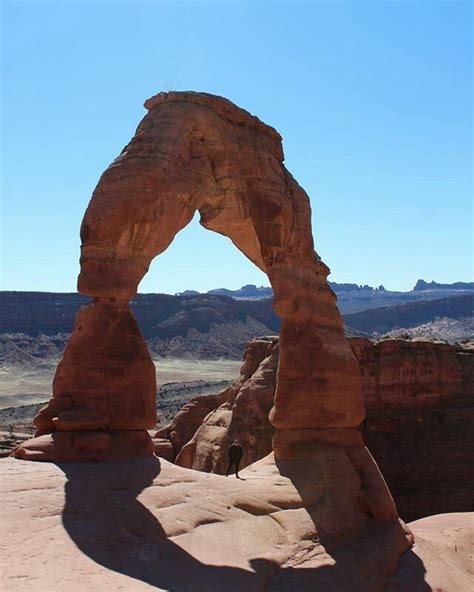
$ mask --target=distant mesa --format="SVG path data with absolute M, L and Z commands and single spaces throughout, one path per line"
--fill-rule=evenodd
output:
M 177 296 L 184 296 L 182 297 L 191 296 L 195 296 L 200 295 L 200 292 L 199 292 L 195 290 L 185 290 L 185 291 L 177 293 L 174 294 Z
M 429 283 L 419 278 L 412 291 L 438 290 L 453 290 L 474 291 L 474 282 L 457 282 L 449 284 L 444 284 L 438 283 L 434 281 L 429 282 Z
M 190 290 L 188 295 L 140 294 L 132 302 L 132 310 L 154 357 L 209 359 L 240 359 L 246 342 L 260 335 L 276 334 L 280 329 L 280 321 L 273 310 L 271 298 L 236 298 L 218 295 L 197 294 Z M 445 340 L 452 342 L 474 338 L 473 292 L 435 290 L 401 293 L 375 290 L 370 292 L 343 292 L 338 294 L 338 305 L 343 315 L 347 335 L 367 334 L 376 337 L 392 331 L 410 332 L 413 337 Z M 78 294 L 27 292 L 0 292 L 0 363 L 31 364 L 40 363 L 42 359 L 59 357 L 73 328 L 75 316 L 81 305 L 87 304 L 88 298 Z
M 272 288 L 263 286 L 258 287 L 252 284 L 242 286 L 239 290 L 231 290 L 223 288 L 215 289 L 208 291 L 207 294 L 214 295 L 229 296 L 238 299 L 256 299 L 269 298 L 273 296 Z
M 257 286 L 253 284 L 247 284 L 238 289 L 234 290 L 225 288 L 218 288 L 207 291 L 206 294 L 210 295 L 225 296 L 237 299 L 258 299 L 271 298 L 273 294 L 272 288 L 268 286 Z M 353 283 L 347 283 L 327 282 L 334 292 L 339 293 L 346 292 L 385 291 L 384 285 L 380 285 L 374 288 L 372 286 Z M 174 294 L 177 296 L 192 296 L 202 294 L 195 290 L 187 290 Z
M 272 288 L 268 286 L 258 286 L 251 284 L 243 286 L 239 289 L 234 290 L 225 288 L 218 288 L 207 291 L 206 294 L 210 295 L 225 296 L 237 299 L 258 299 L 271 298 L 273 295 Z M 337 294 L 347 294 L 356 293 L 365 294 L 385 292 L 395 294 L 410 294 L 411 292 L 399 292 L 387 290 L 381 283 L 377 288 L 366 284 L 329 282 L 328 283 L 332 290 Z M 413 289 L 412 292 L 427 291 L 449 291 L 453 290 L 462 291 L 474 291 L 474 282 L 457 282 L 449 284 L 438 283 L 433 281 L 429 282 L 419 279 Z M 194 290 L 187 290 L 174 294 L 177 296 L 192 296 L 202 294 L 201 292 Z

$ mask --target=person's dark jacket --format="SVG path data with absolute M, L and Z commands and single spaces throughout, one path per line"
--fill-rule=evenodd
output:
M 229 448 L 228 452 L 229 460 L 236 462 L 240 461 L 243 455 L 243 451 L 242 447 L 238 444 L 233 443 Z

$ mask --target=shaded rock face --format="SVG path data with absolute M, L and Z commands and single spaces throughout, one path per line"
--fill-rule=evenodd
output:
M 458 354 L 450 344 L 396 340 L 379 341 L 375 343 L 363 338 L 351 338 L 350 342 L 360 365 L 363 383 L 364 400 L 366 407 L 371 409 L 392 408 L 413 408 L 450 405 L 453 399 L 472 392 L 472 384 L 469 385 L 468 373 L 462 369 L 462 361 L 467 354 Z M 470 355 L 467 360 L 474 359 Z
M 275 453 L 284 459 L 299 453 L 298 442 L 319 440 L 348 443 L 346 429 L 351 430 L 350 445 L 363 445 L 356 429 L 364 418 L 359 365 L 344 335 L 336 299 L 326 280 L 329 270 L 314 251 L 309 198 L 285 168 L 281 138 L 275 130 L 222 97 L 191 93 L 160 93 L 144 103 L 148 111 L 129 144 L 102 175 L 89 204 L 81 226 L 81 267 L 78 283 L 79 292 L 92 297 L 95 301 L 80 313 L 69 346 L 55 378 L 55 394 L 50 404 L 36 420 L 41 434 L 54 431 L 134 431 L 152 425 L 155 382 L 145 347 L 128 306 L 152 260 L 169 246 L 176 234 L 190 222 L 197 210 L 203 227 L 229 237 L 239 250 L 268 275 L 274 294 L 273 308 L 281 320 L 278 377 L 270 421 L 278 431 Z M 28 459 L 28 442 L 15 454 Z M 140 364 L 146 369 L 141 375 L 136 370 Z
M 471 461 L 474 450 L 471 435 L 474 428 L 474 353 L 441 343 L 394 341 L 372 342 L 366 339 L 352 338 L 350 343 L 360 363 L 367 414 L 363 429 L 364 436 L 384 474 L 403 518 L 409 520 L 446 511 L 471 511 L 474 497 L 474 472 Z M 250 342 L 245 353 L 240 376 L 230 388 L 209 400 L 192 400 L 192 415 L 185 405 L 172 424 L 161 431 L 160 437 L 170 437 L 170 432 L 174 432 L 174 441 L 181 444 L 174 449 L 176 465 L 223 474 L 227 465 L 227 447 L 237 437 L 244 447 L 243 466 L 253 463 L 271 451 L 274 429 L 266 418 L 272 404 L 278 360 L 278 342 L 275 337 Z M 193 422 L 198 416 L 203 417 L 202 423 Z
M 41 431 L 51 431 L 66 412 L 72 423 L 73 411 L 78 415 L 77 429 L 82 429 L 79 410 L 85 410 L 90 415 L 95 414 L 100 425 L 93 425 L 90 429 L 102 429 L 119 430 L 152 428 L 156 425 L 155 388 L 155 368 L 135 320 L 127 305 L 119 306 L 98 301 L 82 307 L 77 317 L 74 331 L 59 365 L 53 383 L 53 401 L 34 419 L 35 426 Z M 56 406 L 65 408 L 59 414 L 56 423 L 57 410 L 50 408 Z
M 474 353 L 470 350 L 458 350 L 447 344 L 422 342 L 384 341 L 373 344 L 367 340 L 352 339 L 351 343 L 361 364 L 367 416 L 363 431 L 365 440 L 376 458 L 395 497 L 401 516 L 408 521 L 443 512 L 470 511 L 474 510 L 474 468 L 472 462 L 474 447 L 472 436 L 474 429 Z

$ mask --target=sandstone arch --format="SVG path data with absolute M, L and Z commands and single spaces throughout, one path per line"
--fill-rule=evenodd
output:
M 277 429 L 274 448 L 281 456 L 297 454 L 301 443 L 324 440 L 346 445 L 363 445 L 357 428 L 364 416 L 358 364 L 345 338 L 335 296 L 326 281 L 329 270 L 314 251 L 308 196 L 285 168 L 280 134 L 224 98 L 198 93 L 161 93 L 145 102 L 148 111 L 129 144 L 103 174 L 93 194 L 81 227 L 81 269 L 77 289 L 94 300 L 80 311 L 73 334 L 55 376 L 52 400 L 35 421 L 43 441 L 34 440 L 17 450 L 16 456 L 45 460 L 108 458 L 152 453 L 146 430 L 155 424 L 154 389 L 154 367 L 128 305 L 153 258 L 165 250 L 176 235 L 199 210 L 202 226 L 228 236 L 240 251 L 268 275 L 275 294 L 274 307 L 282 321 L 277 389 L 271 420 Z

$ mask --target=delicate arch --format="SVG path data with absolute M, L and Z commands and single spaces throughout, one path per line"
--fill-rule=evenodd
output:
M 129 144 L 102 175 L 89 203 L 81 228 L 81 269 L 77 289 L 95 300 L 81 312 L 55 379 L 53 399 L 35 420 L 42 433 L 61 431 L 79 432 L 87 423 L 88 429 L 133 430 L 150 428 L 154 422 L 154 392 L 150 357 L 128 306 L 153 258 L 163 252 L 199 210 L 203 227 L 228 236 L 240 251 L 269 276 L 274 293 L 274 309 L 281 318 L 280 355 L 276 394 L 271 420 L 278 430 L 275 444 L 282 455 L 307 441 L 317 439 L 362 443 L 357 428 L 364 416 L 358 364 L 343 334 L 342 321 L 326 279 L 329 270 L 314 251 L 309 198 L 285 168 L 280 135 L 275 130 L 223 98 L 200 93 L 161 93 L 145 102 L 148 111 Z

